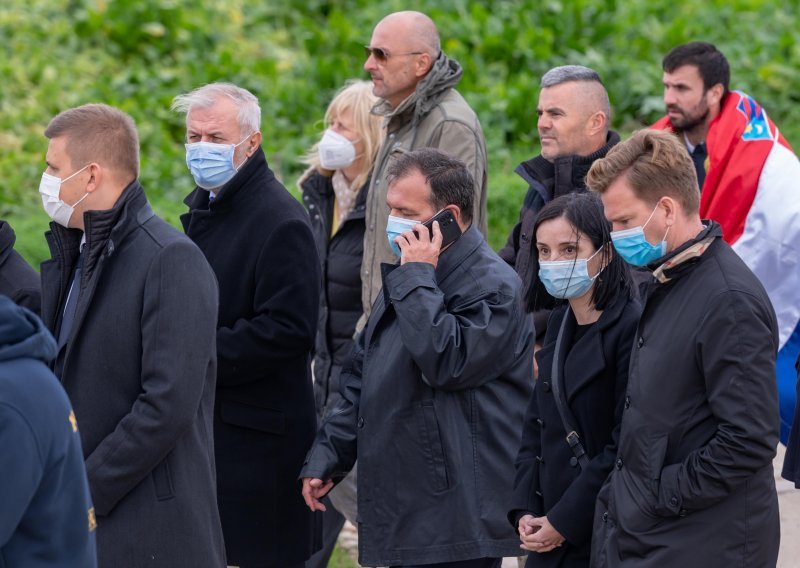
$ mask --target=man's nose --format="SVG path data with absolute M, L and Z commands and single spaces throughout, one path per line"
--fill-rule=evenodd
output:
M 669 88 L 664 88 L 664 101 L 665 105 L 672 105 L 676 103 L 676 97 L 673 90 Z
M 377 67 L 375 63 L 374 56 L 371 54 L 369 54 L 363 66 L 363 69 L 368 72 L 370 72 L 374 71 Z

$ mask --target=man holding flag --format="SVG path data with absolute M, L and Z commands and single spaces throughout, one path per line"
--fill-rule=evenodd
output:
M 667 115 L 654 124 L 652 128 L 672 130 L 682 139 L 693 159 L 701 192 L 700 218 L 716 220 L 721 226 L 724 238 L 758 277 L 767 291 L 778 318 L 780 344 L 777 365 L 777 371 L 781 418 L 781 440 L 786 443 L 794 412 L 796 375 L 793 365 L 800 351 L 800 296 L 800 162 L 788 143 L 760 105 L 742 91 L 729 91 L 730 68 L 725 56 L 710 43 L 692 42 L 674 48 L 663 59 L 664 101 Z

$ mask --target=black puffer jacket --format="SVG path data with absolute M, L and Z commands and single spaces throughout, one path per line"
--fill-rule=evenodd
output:
M 353 210 L 349 213 L 332 237 L 331 230 L 333 222 L 335 197 L 331 178 L 313 171 L 300 182 L 303 193 L 303 202 L 308 210 L 320 260 L 323 283 L 320 306 L 314 363 L 314 392 L 318 416 L 322 418 L 325 408 L 329 408 L 340 398 L 338 377 L 342 366 L 351 351 L 356 324 L 362 313 L 360 268 L 363 254 L 363 243 L 365 228 L 365 205 L 370 182 L 369 178 L 359 191 Z

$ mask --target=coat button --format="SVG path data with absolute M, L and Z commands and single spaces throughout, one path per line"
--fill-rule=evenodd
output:
M 544 464 L 544 461 L 542 457 L 540 456 L 536 456 L 536 460 L 542 464 Z
M 602 516 L 602 520 L 603 522 L 607 522 L 608 518 L 608 512 L 604 512 Z
M 535 495 L 540 498 L 544 497 L 543 496 L 541 492 L 537 490 L 536 492 L 535 490 Z
M 673 508 L 674 507 L 678 506 L 678 499 L 674 496 L 670 498 L 670 504 Z
M 640 349 L 643 346 L 644 342 L 644 340 L 642 336 L 639 336 L 637 344 Z
M 629 409 L 630 407 L 630 396 L 626 396 L 624 403 L 624 407 L 625 409 Z
M 363 417 L 359 417 L 358 422 L 358 428 L 363 428 L 364 426 L 364 421 Z
M 543 387 L 546 393 L 551 391 L 551 387 L 549 382 L 545 381 L 543 383 Z
M 682 518 L 683 518 L 687 515 L 688 511 L 685 509 L 680 509 L 679 513 L 679 517 Z
M 575 467 L 578 465 L 578 461 L 577 457 L 573 456 L 574 457 L 571 457 L 569 461 L 570 465 L 570 466 Z
M 542 419 L 538 418 L 536 420 L 540 428 L 544 428 L 545 427 L 545 423 Z
M 620 458 L 618 458 L 615 463 L 616 467 L 618 470 L 622 469 L 623 465 L 623 460 Z

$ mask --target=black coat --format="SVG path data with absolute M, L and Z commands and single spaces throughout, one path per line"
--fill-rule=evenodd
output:
M 335 234 L 331 236 L 335 197 L 331 179 L 315 171 L 301 182 L 304 204 L 308 210 L 320 260 L 323 281 L 314 362 L 314 393 L 318 415 L 322 417 L 324 409 L 339 400 L 339 376 L 342 366 L 352 350 L 356 324 L 362 313 L 361 289 L 362 285 L 360 275 L 365 227 L 365 206 L 369 183 L 368 179 L 359 192 L 353 208 L 340 225 Z
M 519 427 L 530 392 L 532 369 L 532 333 L 522 305 L 521 284 L 515 273 L 492 252 L 477 228 L 471 227 L 441 255 L 436 269 L 426 262 L 384 266 L 384 287 L 342 373 L 342 398 L 322 425 L 301 476 L 340 480 L 358 458 L 359 563 L 369 566 L 391 566 L 517 555 L 519 539 L 504 517 L 511 497 L 513 460 L 519 445 Z
M 84 216 L 86 231 L 83 268 L 75 319 L 64 354 L 61 378 L 76 414 L 98 526 L 97 541 L 99 566 L 115 568 L 225 566 L 224 547 L 215 496 L 215 479 L 211 432 L 215 376 L 214 338 L 217 306 L 217 290 L 213 273 L 195 244 L 153 214 L 138 181 L 128 185 L 112 210 L 87 212 Z M 53 259 L 42 263 L 42 319 L 56 337 L 79 248 L 81 232 L 52 223 L 47 236 Z
M 262 149 L 257 150 L 209 206 L 209 192 L 197 187 L 185 200 L 190 210 L 180 217 L 187 235 L 201 248 L 218 278 L 220 293 L 217 339 L 218 369 L 214 430 L 218 480 L 218 497 L 229 564 L 245 567 L 284 566 L 304 561 L 313 551 L 313 518 L 302 498 L 296 481 L 306 452 L 313 440 L 316 424 L 310 369 L 310 355 L 315 337 L 320 287 L 319 263 L 307 213 L 301 204 L 282 186 L 268 166 Z
M 628 363 L 640 311 L 638 302 L 620 293 L 582 337 L 573 345 L 572 336 L 577 321 L 570 310 L 561 349 L 569 348 L 561 367 L 563 389 L 579 435 L 590 461 L 586 469 L 581 468 L 565 439 L 566 435 L 551 388 L 552 368 L 556 338 L 567 307 L 553 310 L 543 346 L 536 355 L 539 366 L 539 377 L 525 417 L 521 448 L 517 458 L 514 497 L 509 518 L 515 528 L 519 517 L 527 511 L 537 516 L 546 515 L 553 526 L 567 540 L 564 545 L 548 553 L 529 553 L 528 566 L 587 567 L 589 563 L 592 527 L 597 493 L 614 465 L 628 374 Z
M 799 356 L 795 364 L 798 373 L 796 408 L 787 446 L 786 453 L 782 470 L 782 477 L 794 483 L 796 488 L 800 489 L 800 358 Z
M 653 281 L 649 285 L 631 356 L 628 386 L 615 468 L 598 495 L 592 551 L 593 566 L 774 567 L 777 559 L 780 529 L 773 465 L 779 433 L 779 420 L 775 368 L 778 341 L 776 319 L 769 299 L 760 282 L 722 238 L 720 226 L 712 221 L 697 240 L 712 239 L 705 253 L 666 270 L 667 282 Z M 656 263 L 672 259 L 698 241 L 690 241 Z
M 14 231 L 7 222 L 0 220 L 0 295 L 8 296 L 14 302 L 33 311 L 38 315 L 41 309 L 41 284 L 39 274 L 13 249 L 16 238 Z

